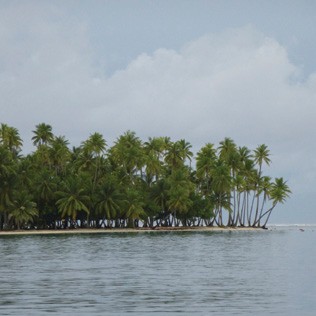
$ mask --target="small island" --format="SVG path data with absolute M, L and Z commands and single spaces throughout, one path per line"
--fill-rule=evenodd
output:
M 211 143 L 207 143 L 194 155 L 192 151 L 192 145 L 184 139 L 173 141 L 168 137 L 151 137 L 146 141 L 142 141 L 133 131 L 128 131 L 118 137 L 112 146 L 108 146 L 102 134 L 96 132 L 92 134 L 78 146 L 71 149 L 65 136 L 55 136 L 50 125 L 45 123 L 38 124 L 33 132 L 32 140 L 35 148 L 31 154 L 21 155 L 23 143 L 17 128 L 2 123 L 0 127 L 0 235 L 6 232 L 86 232 L 109 231 L 113 232 L 130 231 L 149 231 L 226 230 L 266 228 L 272 212 L 279 203 L 284 203 L 291 193 L 286 181 L 282 177 L 273 179 L 263 173 L 264 168 L 270 164 L 270 151 L 264 143 L 252 151 L 244 146 L 240 147 L 230 138 L 226 138 L 216 147 Z

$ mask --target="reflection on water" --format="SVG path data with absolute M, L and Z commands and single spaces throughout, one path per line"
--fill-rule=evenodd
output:
M 316 290 L 314 281 L 316 277 L 316 254 L 314 244 L 316 233 L 313 229 L 298 230 L 282 228 L 259 232 L 189 232 L 185 233 L 161 232 L 128 234 L 31 236 L 1 237 L 0 242 L 1 263 L 0 268 L 0 315 L 42 315 L 53 313 L 60 315 L 103 315 L 132 313 L 145 315 L 153 313 L 157 315 L 190 314 L 197 313 L 205 315 L 213 312 L 217 315 L 237 314 L 244 315 L 314 315 L 316 308 Z

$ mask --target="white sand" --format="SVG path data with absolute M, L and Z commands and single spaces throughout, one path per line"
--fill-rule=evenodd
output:
M 88 229 L 84 229 L 80 228 L 74 229 L 48 230 L 24 230 L 4 231 L 0 231 L 0 236 L 13 235 L 40 235 L 63 234 L 93 234 L 116 233 L 128 233 L 151 232 L 191 232 L 195 231 L 202 232 L 221 232 L 230 231 L 228 232 L 237 231 L 265 231 L 264 229 L 249 227 L 158 227 L 154 229 L 150 228 L 110 228 Z

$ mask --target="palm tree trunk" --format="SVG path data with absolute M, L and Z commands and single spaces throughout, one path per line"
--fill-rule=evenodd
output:
M 259 213 L 259 207 L 260 197 L 258 193 L 257 192 L 257 197 L 256 201 L 257 199 L 256 208 L 255 217 L 253 222 L 253 226 L 255 226 L 255 224 L 257 221 Z
M 271 208 L 261 215 L 257 221 L 258 222 L 267 214 L 268 214 L 264 224 L 262 227 L 265 227 L 273 210 L 277 204 L 276 202 Z
M 261 214 L 262 216 L 264 206 L 266 201 L 266 198 L 267 196 L 265 192 L 264 195 L 261 207 L 260 213 L 258 219 L 258 225 L 260 228 L 260 224 Z

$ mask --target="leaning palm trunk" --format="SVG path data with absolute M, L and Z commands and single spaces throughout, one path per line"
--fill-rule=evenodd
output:
M 273 206 L 260 216 L 256 223 L 256 224 L 259 223 L 262 218 L 267 215 L 265 222 L 262 227 L 265 228 L 268 221 L 273 210 L 277 204 L 278 203 L 274 203 Z
M 215 222 L 217 226 L 218 224 L 217 218 L 219 211 L 219 209 L 216 209 L 214 213 L 214 215 L 208 226 L 213 226 L 214 224 Z
M 266 202 L 267 198 L 267 194 L 265 193 L 264 192 L 264 196 L 263 198 L 260 212 L 257 223 L 258 223 L 258 227 L 260 227 L 260 221 L 262 217 L 264 206 Z

